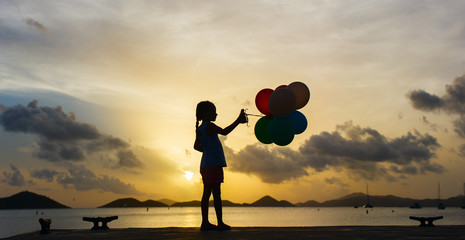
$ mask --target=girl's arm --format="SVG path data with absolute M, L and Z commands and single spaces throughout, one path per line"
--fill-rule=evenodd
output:
M 232 124 L 225 128 L 224 129 L 220 127 L 215 124 L 210 122 L 206 127 L 206 132 L 208 135 L 212 135 L 216 133 L 216 134 L 227 135 L 233 130 L 240 124 L 242 123 L 246 123 L 247 121 L 246 115 L 244 110 L 242 109 L 238 117 Z
M 201 137 L 201 133 L 199 132 L 196 133 L 196 138 L 194 144 L 194 149 L 200 152 L 203 152 L 202 146 L 201 145 L 199 139 Z

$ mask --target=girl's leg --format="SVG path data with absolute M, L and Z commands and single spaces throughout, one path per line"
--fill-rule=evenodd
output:
M 215 226 L 211 224 L 208 219 L 208 215 L 209 203 L 210 196 L 212 192 L 212 184 L 204 184 L 204 189 L 201 202 L 202 221 L 201 230 L 210 230 L 210 229 Z
M 218 222 L 218 226 L 219 225 L 223 223 L 222 218 L 222 203 L 221 194 L 220 183 L 215 183 L 213 186 L 212 190 L 213 194 L 214 204 L 216 214 Z
M 218 228 L 221 230 L 230 230 L 231 228 L 223 222 L 222 215 L 222 206 L 221 191 L 220 187 L 221 183 L 215 183 L 212 188 L 213 195 L 214 201 L 214 205 L 218 223 Z

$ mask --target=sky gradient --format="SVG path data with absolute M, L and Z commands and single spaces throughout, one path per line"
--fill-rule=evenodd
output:
M 27 189 L 47 196 L 72 207 L 96 207 L 120 197 L 134 197 L 140 200 L 168 198 L 178 201 L 200 200 L 202 186 L 199 171 L 201 154 L 194 150 L 196 103 L 207 99 L 215 103 L 218 112 L 217 125 L 227 127 L 237 116 L 241 108 L 247 108 L 249 113 L 258 113 L 254 103 L 255 95 L 262 89 L 276 87 L 296 81 L 305 82 L 311 91 L 310 101 L 301 111 L 307 116 L 309 127 L 286 147 L 262 144 L 255 138 L 253 128 L 258 118 L 251 117 L 249 125 L 241 125 L 223 140 L 227 161 L 222 198 L 236 202 L 252 202 L 266 194 L 295 203 L 309 200 L 326 201 L 354 192 L 364 192 L 368 182 L 370 194 L 422 198 L 437 198 L 437 183 L 441 182 L 441 198 L 462 195 L 465 169 L 465 39 L 465 1 L 374 1 L 63 1 L 0 1 L 0 176 L 1 198 Z

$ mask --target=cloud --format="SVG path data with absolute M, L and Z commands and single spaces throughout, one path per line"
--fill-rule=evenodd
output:
M 296 151 L 292 150 L 289 148 L 271 148 L 258 143 L 253 145 L 248 145 L 237 153 L 234 153 L 229 147 L 225 146 L 224 147 L 225 154 L 228 162 L 229 169 L 232 171 L 245 173 L 259 177 L 263 182 L 270 183 L 278 183 L 308 175 L 308 173 L 305 169 L 307 165 L 303 156 Z
M 24 20 L 27 24 L 28 25 L 35 28 L 36 29 L 42 32 L 47 32 L 47 28 L 42 24 L 31 18 L 28 18 Z
M 10 164 L 10 169 L 11 167 L 12 172 L 8 172 L 4 171 L 3 173 L 4 179 L 2 179 L 2 182 L 6 183 L 11 186 L 25 186 L 25 181 L 24 177 L 16 166 L 12 164 Z
M 355 178 L 374 179 L 382 177 L 389 181 L 396 181 L 394 174 L 402 173 L 411 175 L 431 173 L 440 173 L 446 170 L 441 165 L 430 162 L 436 156 L 435 150 L 440 147 L 435 137 L 425 134 L 421 134 L 417 131 L 392 139 L 387 138 L 374 129 L 355 126 L 350 121 L 338 126 L 334 132 L 324 132 L 312 136 L 301 145 L 298 150 L 293 150 L 287 147 L 272 147 L 260 144 L 249 145 L 236 153 L 225 145 L 225 152 L 231 171 L 241 172 L 259 177 L 265 183 L 278 183 L 308 175 L 310 171 L 322 172 L 330 169 L 339 170 L 347 170 L 351 176 Z
M 12 107 L 3 107 L 3 110 L 0 114 L 0 123 L 6 132 L 16 132 L 33 134 L 38 136 L 37 147 L 32 155 L 38 158 L 53 162 L 59 162 L 63 161 L 72 162 L 76 162 L 83 161 L 95 154 L 114 154 L 118 160 L 117 167 L 136 168 L 143 168 L 144 165 L 131 150 L 131 145 L 127 142 L 121 139 L 105 134 L 99 132 L 96 126 L 77 120 L 76 115 L 72 112 L 68 114 L 64 112 L 61 106 L 52 107 L 46 106 L 39 106 L 38 100 L 33 100 L 26 106 L 20 104 Z
M 446 85 L 445 87 L 446 93 L 441 97 L 427 92 L 423 90 L 413 90 L 407 95 L 415 109 L 426 111 L 439 110 L 443 110 L 450 114 L 465 114 L 465 75 L 461 75 L 463 76 L 456 77 L 451 85 Z
M 54 180 L 65 188 L 69 188 L 72 187 L 79 191 L 98 190 L 106 192 L 111 192 L 123 195 L 140 195 L 141 193 L 132 184 L 128 184 L 123 182 L 117 178 L 106 176 L 108 175 L 97 175 L 83 165 L 71 165 L 66 172 L 57 172 L 57 171 L 48 169 L 34 170 L 31 175 L 33 178 L 44 179 L 48 182 L 53 182 Z
M 138 160 L 137 156 L 131 151 L 129 150 L 122 150 L 117 153 L 117 156 L 119 160 L 119 166 L 133 168 L 135 167 L 140 168 L 144 167 L 144 164 Z
M 465 138 L 465 74 L 454 79 L 451 85 L 446 85 L 445 87 L 446 93 L 441 97 L 429 93 L 422 90 L 414 90 L 409 93 L 408 96 L 414 108 L 423 111 L 427 111 L 442 110 L 448 114 L 454 114 L 459 115 L 459 118 L 453 121 L 453 124 L 455 128 L 454 130 L 461 138 Z
M 430 94 L 422 90 L 414 90 L 409 93 L 409 97 L 414 108 L 421 110 L 427 111 L 431 111 L 436 110 L 444 106 L 445 104 L 443 100 L 439 97 L 435 95 Z
M 39 150 L 38 148 L 34 153 L 35 157 L 53 162 L 64 161 L 81 161 L 85 159 L 85 150 L 81 146 L 74 143 L 61 142 L 51 141 L 41 138 L 38 143 Z
M 332 178 L 326 178 L 325 177 L 324 182 L 331 185 L 338 185 L 342 187 L 348 187 L 348 184 L 344 183 L 340 178 L 334 177 L 330 177 Z
M 46 169 L 43 169 L 39 170 L 35 170 L 31 173 L 31 177 L 37 178 L 39 179 L 43 179 L 47 181 L 48 182 L 53 182 L 55 176 L 59 175 L 61 173 L 59 172 L 54 170 Z
M 63 110 L 61 106 L 52 107 L 44 106 L 39 107 L 37 100 L 32 100 L 27 106 L 19 105 L 7 108 L 0 116 L 0 124 L 4 126 L 5 131 L 28 133 L 36 134 L 49 140 L 65 141 L 82 140 L 89 140 L 98 138 L 100 134 L 95 126 L 85 123 L 77 121 L 74 113 L 67 114 L 63 112 Z
M 433 131 L 437 131 L 438 129 L 438 125 L 434 123 L 432 123 L 428 120 L 426 116 L 424 116 L 419 120 L 423 123 L 430 127 Z

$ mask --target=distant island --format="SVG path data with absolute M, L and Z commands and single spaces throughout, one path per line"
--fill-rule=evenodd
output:
M 323 202 L 319 202 L 312 200 L 301 203 L 294 204 L 284 200 L 279 201 L 272 197 L 267 195 L 252 203 L 236 203 L 226 200 L 222 201 L 224 207 L 348 207 L 361 206 L 366 203 L 367 197 L 365 193 L 353 193 L 340 198 Z M 25 191 L 6 198 L 0 198 L 0 209 L 28 209 L 51 208 L 70 208 L 47 197 L 30 192 Z M 145 207 L 200 207 L 200 200 L 195 200 L 182 202 L 178 202 L 168 199 L 163 199 L 156 201 L 152 200 L 140 201 L 134 198 L 121 198 L 98 207 L 99 208 Z M 416 205 L 424 207 L 437 207 L 438 199 L 425 199 L 421 200 L 415 199 L 397 197 L 392 195 L 382 196 L 370 196 L 370 203 L 375 207 L 408 207 Z M 440 200 L 447 207 L 459 207 L 464 205 L 465 198 L 462 194 L 458 196 Z
M 149 200 L 142 202 L 136 199 L 132 198 L 122 198 L 124 199 L 119 199 L 99 207 L 100 208 L 109 208 L 128 207 L 167 207 L 170 206 L 159 201 Z
M 55 201 L 45 196 L 40 195 L 27 191 L 21 192 L 6 198 L 0 198 L 0 209 L 36 209 L 59 208 L 71 208 Z
M 297 206 L 285 200 L 279 201 L 269 196 L 265 196 L 260 199 L 250 204 L 248 203 L 241 203 L 243 204 L 236 203 L 230 202 L 232 201 L 224 200 L 222 201 L 222 205 L 225 207 L 293 207 Z M 182 202 L 177 202 L 170 206 L 177 207 L 200 207 L 200 201 L 196 200 L 192 201 Z M 214 201 L 210 200 L 210 205 L 212 205 Z

